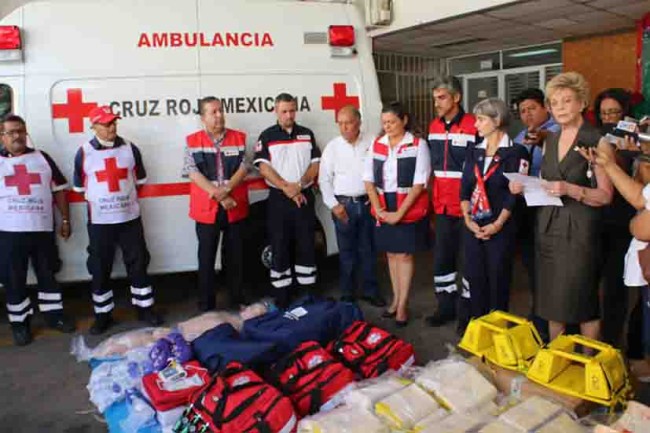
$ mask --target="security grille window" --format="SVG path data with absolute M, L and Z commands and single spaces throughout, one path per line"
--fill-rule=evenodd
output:
M 0 84 L 0 119 L 12 112 L 13 103 L 12 98 L 12 91 L 11 87 L 5 84 Z

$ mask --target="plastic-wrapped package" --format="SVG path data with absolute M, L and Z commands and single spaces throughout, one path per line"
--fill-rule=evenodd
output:
M 368 379 L 357 383 L 354 389 L 352 389 L 343 396 L 346 405 L 351 407 L 362 408 L 372 412 L 374 405 L 380 400 L 408 386 L 411 382 L 401 378 L 391 371 L 377 378 Z
M 301 420 L 298 425 L 298 433 L 390 433 L 390 429 L 369 411 L 355 407 L 342 406 L 327 413 L 319 413 Z
M 174 360 L 181 364 L 186 363 L 193 358 L 192 350 L 190 345 L 179 332 L 172 332 L 164 338 L 157 339 L 150 351 L 150 356 L 155 370 L 160 371 L 167 367 L 170 361 Z
M 222 311 L 213 311 L 199 315 L 180 323 L 176 327 L 183 336 L 188 342 L 192 342 L 202 334 L 207 331 L 212 329 L 224 323 L 229 323 L 237 330 L 241 329 L 242 323 L 242 319 L 238 314 Z
M 128 390 L 135 389 L 141 389 L 142 379 L 144 375 L 153 372 L 153 367 L 148 355 L 148 349 L 142 348 L 127 352 L 124 358 L 122 359 L 102 363 L 92 371 L 87 388 L 90 394 L 90 400 L 98 409 L 102 413 L 111 405 L 116 402 L 125 398 Z
M 477 433 L 522 433 L 522 431 L 512 426 L 504 421 L 498 419 L 491 422 L 480 429 Z
M 561 414 L 534 432 L 536 433 L 586 433 L 588 430 L 566 413 L 561 413 Z
M 277 309 L 271 299 L 264 299 L 249 305 L 241 309 L 240 314 L 241 319 L 245 321 L 262 315 L 268 313 L 266 312 L 274 311 Z
M 121 357 L 127 352 L 134 349 L 150 346 L 157 340 L 166 336 L 171 332 L 171 328 L 143 328 L 116 334 L 108 338 L 94 348 L 89 348 L 86 343 L 84 337 L 81 335 L 74 336 L 71 343 L 71 354 L 76 357 L 78 362 L 87 361 L 94 359 L 103 359 Z
M 650 407 L 644 405 L 635 401 L 630 401 L 624 414 L 614 423 L 610 426 L 599 425 L 594 429 L 595 433 L 620 433 L 624 432 L 631 433 L 643 433 L 650 432 Z
M 457 412 L 469 410 L 474 408 L 494 406 L 493 402 L 499 391 L 474 367 L 460 358 L 454 357 L 444 360 L 428 363 L 415 378 L 415 382 L 427 390 L 435 394 L 440 401 L 452 411 Z
M 481 425 L 485 423 L 484 417 L 475 414 L 463 413 L 452 413 L 452 414 L 442 418 L 428 417 L 418 422 L 413 430 L 419 433 L 465 433 L 469 431 L 474 431 Z
M 187 406 L 184 406 L 165 411 L 156 411 L 156 418 L 163 432 L 163 433 L 172 432 L 174 426 L 183 413 Z
M 564 412 L 563 407 L 553 402 L 538 396 L 534 396 L 525 400 L 502 414 L 499 418 L 523 432 L 534 431 L 545 425 L 551 420 L 557 417 Z
M 375 404 L 375 414 L 387 423 L 391 428 L 401 430 L 411 430 L 415 425 L 419 421 L 436 411 L 440 409 L 440 407 L 434 398 L 416 384 L 412 384 L 384 398 Z

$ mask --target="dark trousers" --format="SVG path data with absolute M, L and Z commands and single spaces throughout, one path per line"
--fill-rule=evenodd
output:
M 370 214 L 369 205 L 363 200 L 354 201 L 349 198 L 337 197 L 340 203 L 344 206 L 348 216 L 348 222 L 343 222 L 332 216 L 335 225 L 339 252 L 340 278 L 340 288 L 342 295 L 353 295 L 355 290 L 355 269 L 361 269 L 363 292 L 365 296 L 375 296 L 379 294 L 376 272 L 376 253 L 374 239 L 374 220 Z
M 312 289 L 316 281 L 315 248 L 315 223 L 314 194 L 309 190 L 302 191 L 308 202 L 299 207 L 280 190 L 271 187 L 267 204 L 268 220 L 268 230 L 272 251 L 272 265 L 270 273 L 271 283 L 281 303 L 289 298 L 287 290 L 292 287 L 294 273 L 298 285 L 308 290 Z M 292 258 L 294 263 L 292 268 Z
M 147 270 L 150 261 L 150 257 L 145 240 L 141 217 L 127 222 L 115 224 L 88 224 L 89 241 L 87 266 L 92 278 L 91 287 L 95 314 L 102 314 L 109 313 L 114 309 L 113 292 L 109 287 L 110 276 L 112 271 L 116 247 L 121 249 L 126 270 L 131 286 L 131 303 L 138 308 L 147 308 L 152 306 L 154 302 L 154 296 Z
M 464 227 L 463 219 L 459 217 L 437 214 L 435 222 L 434 265 L 434 285 L 438 303 L 438 314 L 449 317 L 456 315 L 456 303 L 458 296 L 458 289 L 457 282 L 462 253 L 462 231 Z M 469 286 L 466 279 L 462 277 L 461 298 L 467 300 L 470 296 Z
M 198 267 L 199 309 L 203 311 L 215 308 L 215 261 L 219 245 L 219 238 L 223 231 L 222 263 L 226 276 L 226 284 L 231 300 L 235 305 L 244 301 L 243 294 L 243 248 L 241 234 L 241 222 L 229 223 L 226 211 L 220 206 L 214 224 L 196 223 L 196 232 L 198 240 Z
M 33 312 L 31 301 L 27 291 L 26 284 L 29 262 L 31 260 L 38 284 L 38 305 L 41 312 L 53 316 L 62 314 L 63 306 L 61 290 L 55 278 L 58 255 L 56 249 L 54 232 L 8 232 L 0 231 L 0 281 L 5 288 L 6 292 L 8 318 L 10 323 L 24 323 Z
M 625 286 L 623 277 L 624 271 L 625 256 L 631 240 L 631 236 L 627 226 L 618 226 L 605 223 L 602 228 L 601 237 L 603 255 L 601 268 L 604 285 L 602 308 L 602 340 L 617 347 L 621 347 L 623 332 L 628 310 L 629 289 Z
M 627 357 L 630 359 L 641 360 L 650 356 L 650 289 L 648 286 L 638 287 L 638 300 L 630 316 L 629 320 L 627 338 Z
M 508 311 L 509 301 L 509 291 L 512 274 L 513 250 L 516 227 L 511 220 L 503 226 L 502 230 L 488 240 L 477 239 L 468 229 L 464 229 L 464 244 L 465 258 L 464 274 L 468 281 L 471 294 L 470 299 L 472 317 L 478 317 L 486 314 L 495 309 Z

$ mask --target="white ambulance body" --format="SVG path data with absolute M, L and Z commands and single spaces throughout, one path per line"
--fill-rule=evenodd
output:
M 320 148 L 337 134 L 335 110 L 346 104 L 358 104 L 364 117 L 364 130 L 374 133 L 379 131 L 380 98 L 371 50 L 360 14 L 353 5 L 322 2 L 273 2 L 198 0 L 116 0 L 108 2 L 78 1 L 35 2 L 26 4 L 0 20 L 0 86 L 11 93 L 12 112 L 25 117 L 33 146 L 49 153 L 72 183 L 74 155 L 80 145 L 92 137 L 87 112 L 96 105 L 110 105 L 121 117 L 117 132 L 140 147 L 148 173 L 148 184 L 140 193 L 146 238 L 152 256 L 150 273 L 168 273 L 197 269 L 195 224 L 188 216 L 188 184 L 181 176 L 185 135 L 200 128 L 196 100 L 209 94 L 223 99 L 229 127 L 246 131 L 251 149 L 261 131 L 274 123 L 273 98 L 282 91 L 298 96 L 298 123 L 313 129 Z M 88 280 L 87 263 L 86 203 L 72 193 L 71 213 L 74 233 L 68 242 L 58 242 L 63 265 L 59 278 L 63 281 Z M 325 237 L 328 255 L 338 252 L 330 214 L 319 198 L 317 205 L 318 218 Z M 258 189 L 261 182 L 252 182 L 250 194 L 253 202 L 269 191 Z M 116 266 L 115 274 L 124 274 L 122 266 Z M 21 48 L 15 49 L 19 35 Z

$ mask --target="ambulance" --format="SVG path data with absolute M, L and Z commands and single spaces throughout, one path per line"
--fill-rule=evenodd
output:
M 312 129 L 321 148 L 339 132 L 334 119 L 339 108 L 349 104 L 359 107 L 364 118 L 364 129 L 372 134 L 379 131 L 380 96 L 368 37 L 360 10 L 346 2 L 323 1 L 115 0 L 109 2 L 86 0 L 30 1 L 0 20 L 0 116 L 12 112 L 25 117 L 32 146 L 50 154 L 71 182 L 75 150 L 92 136 L 87 112 L 99 105 L 109 105 L 121 118 L 117 133 L 139 146 L 148 174 L 148 183 L 139 191 L 146 238 L 152 257 L 149 269 L 152 274 L 191 271 L 197 269 L 197 245 L 194 222 L 188 217 L 189 185 L 181 175 L 186 135 L 200 128 L 197 100 L 210 95 L 222 99 L 228 127 L 245 131 L 251 153 L 261 131 L 274 123 L 274 97 L 282 91 L 297 96 L 297 122 Z M 86 231 L 87 211 L 83 196 L 70 192 L 73 235 L 67 242 L 58 240 L 63 267 L 58 276 L 61 281 L 89 280 L 86 264 L 88 239 Z M 337 254 L 336 237 L 330 213 L 319 196 L 316 206 L 319 232 L 327 255 Z M 257 173 L 251 173 L 248 183 L 251 203 L 262 203 L 269 191 Z M 249 223 L 264 227 L 263 214 L 252 212 Z M 116 265 L 115 275 L 124 275 L 124 269 Z

